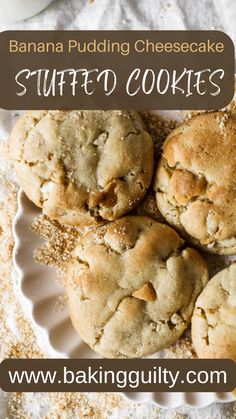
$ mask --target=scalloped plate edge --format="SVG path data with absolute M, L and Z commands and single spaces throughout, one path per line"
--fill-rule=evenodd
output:
M 18 209 L 13 221 L 12 229 L 14 238 L 13 259 L 13 263 L 17 276 L 16 290 L 18 294 L 24 313 L 32 322 L 35 330 L 37 339 L 41 342 L 46 350 L 52 357 L 59 358 L 68 358 L 68 353 L 56 350 L 51 344 L 48 330 L 44 327 L 38 324 L 33 314 L 33 310 L 34 306 L 32 301 L 25 295 L 22 286 L 25 278 L 24 265 L 17 256 L 23 245 L 22 239 L 17 232 L 17 227 L 24 217 L 25 210 L 23 202 L 24 192 L 20 189 L 18 193 Z M 183 406 L 194 408 L 199 408 L 208 406 L 213 403 L 218 402 L 224 403 L 236 400 L 232 393 L 172 393 L 149 393 L 128 392 L 124 393 L 116 393 L 121 394 L 131 401 L 140 403 L 147 402 L 151 403 L 159 407 L 172 408 Z

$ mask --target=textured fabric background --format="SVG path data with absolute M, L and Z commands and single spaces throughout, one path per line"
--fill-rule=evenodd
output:
M 19 29 L 165 29 L 211 29 L 222 30 L 229 34 L 235 43 L 236 39 L 236 4 L 235 0 L 126 0 L 96 0 L 92 2 L 85 0 L 55 0 L 47 9 L 38 15 L 24 22 L 0 24 L 0 30 Z M 224 405 L 213 405 L 207 408 L 194 410 L 184 408 L 163 410 L 155 408 L 148 404 L 142 404 L 136 405 L 124 400 L 119 396 L 87 395 L 86 404 L 81 398 L 81 407 L 74 417 L 115 418 L 188 418 L 227 418 L 231 419 L 236 417 L 236 403 Z M 6 219 L 10 221 L 15 209 L 15 203 L 9 198 L 9 205 L 6 204 L 8 197 L 13 197 L 17 189 L 17 184 L 13 173 L 6 162 L 7 151 L 5 154 L 7 138 L 15 117 L 13 112 L 0 110 L 0 203 L 4 209 Z M 9 414 L 8 396 L 1 393 L 0 402 L 0 417 L 27 418 L 72 418 L 69 407 L 59 415 L 56 409 L 47 407 L 48 403 L 58 403 L 57 398 L 48 400 L 46 396 L 30 394 L 24 399 L 25 410 L 19 411 L 13 409 Z M 0 233 L 1 246 L 8 246 L 11 250 L 10 225 L 8 222 L 5 233 L 10 235 L 3 238 Z M 9 330 L 13 322 L 12 318 L 17 306 L 16 299 L 9 304 L 8 315 Z M 0 264 L 0 269 L 10 269 L 10 253 L 5 256 L 5 268 Z M 94 407 L 95 405 L 99 407 L 99 415 Z M 13 330 L 10 338 L 15 339 Z M 4 354 L 4 341 L 1 350 Z

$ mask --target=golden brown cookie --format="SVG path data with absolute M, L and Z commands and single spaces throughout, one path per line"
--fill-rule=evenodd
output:
M 74 225 L 92 225 L 109 220 L 116 219 L 133 208 L 144 196 L 150 184 L 153 172 L 153 144 L 144 124 L 139 115 L 135 112 L 123 111 L 33 111 L 25 113 L 17 122 L 12 132 L 10 144 L 11 153 L 20 183 L 27 196 L 38 206 L 43 208 L 43 213 L 58 220 L 62 223 Z
M 220 112 L 202 114 L 182 124 L 169 135 L 164 143 L 162 157 L 157 168 L 154 185 L 158 207 L 165 219 L 183 235 L 195 244 L 213 253 L 228 254 L 236 254 L 236 120 L 234 116 L 229 116 Z
M 205 288 L 197 299 L 192 320 L 192 336 L 194 347 L 199 358 L 232 358 L 236 363 L 236 262 L 228 268 L 220 272 L 211 279 Z
M 183 241 L 173 229 L 150 218 L 141 216 L 127 216 L 116 221 L 90 230 L 78 242 L 67 272 L 67 288 L 70 311 L 73 324 L 83 340 L 87 343 L 97 352 L 108 358 L 142 357 L 156 352 L 169 346 L 177 340 L 189 324 L 196 298 L 206 284 L 208 277 L 207 268 L 201 256 L 194 250 L 190 248 L 183 249 Z

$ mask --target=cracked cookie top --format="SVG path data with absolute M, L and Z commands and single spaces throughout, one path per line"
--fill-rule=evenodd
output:
M 202 114 L 182 124 L 171 132 L 164 143 L 162 157 L 159 163 L 155 177 L 154 186 L 158 207 L 165 219 L 181 233 L 196 245 L 203 247 L 210 252 L 224 254 L 236 254 L 236 118 L 232 115 L 227 115 L 220 112 Z
M 236 363 L 236 263 L 233 263 L 230 267 L 223 270 L 210 280 L 206 287 L 197 299 L 192 320 L 192 336 L 194 347 L 199 358 L 232 358 Z
M 11 153 L 20 183 L 27 196 L 38 206 L 43 208 L 43 212 L 50 217 L 57 219 L 62 223 L 74 225 L 91 225 L 98 224 L 106 220 L 116 219 L 133 208 L 144 196 L 150 184 L 153 172 L 153 143 L 138 113 L 126 111 L 85 111 L 73 110 L 71 111 L 31 111 L 24 114 L 18 121 L 13 129 L 10 144 Z
M 169 346 L 177 340 L 189 324 L 195 301 L 208 279 L 208 272 L 204 261 L 197 251 L 190 248 L 183 248 L 184 242 L 172 228 L 146 217 L 140 216 L 126 216 L 116 221 L 91 229 L 78 241 L 73 258 L 69 264 L 67 274 L 67 288 L 70 311 L 73 324 L 83 340 L 87 343 L 97 352 L 108 358 L 115 358 L 140 357 L 149 355 Z

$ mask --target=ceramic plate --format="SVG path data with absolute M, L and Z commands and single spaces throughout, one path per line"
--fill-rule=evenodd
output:
M 34 261 L 33 254 L 33 249 L 38 248 L 43 242 L 30 228 L 35 216 L 40 215 L 40 210 L 30 202 L 24 193 L 20 190 L 18 196 L 18 211 L 14 220 L 13 227 L 13 231 L 15 242 L 13 255 L 14 263 L 17 272 L 19 296 L 26 313 L 33 322 L 37 335 L 45 349 L 52 357 L 77 358 L 98 358 L 97 354 L 88 347 L 79 337 L 74 330 L 69 315 L 68 308 L 60 308 L 58 303 L 60 298 L 63 294 L 63 290 L 60 288 L 55 279 L 55 270 L 49 267 L 42 266 Z M 124 393 L 124 395 L 133 400 L 139 402 L 151 402 L 159 406 L 170 407 L 176 407 L 182 405 L 187 405 L 193 407 L 202 407 L 210 404 L 214 402 L 226 402 L 234 400 L 234 397 L 228 393 Z M 163 354 L 159 353 L 151 357 L 161 357 Z

